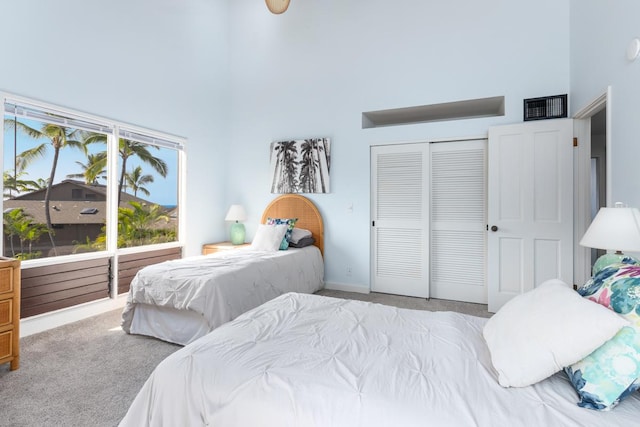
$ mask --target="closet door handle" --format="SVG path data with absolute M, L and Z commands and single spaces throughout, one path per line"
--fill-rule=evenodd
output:
M 498 227 L 496 225 L 492 225 L 494 226 L 491 226 L 491 230 L 492 232 L 496 232 L 498 231 Z

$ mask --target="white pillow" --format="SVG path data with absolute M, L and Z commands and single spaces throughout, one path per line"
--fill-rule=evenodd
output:
M 278 251 L 283 238 L 289 226 L 288 224 L 271 225 L 259 224 L 257 231 L 251 244 L 251 249 L 262 251 Z
M 498 373 L 500 385 L 504 387 L 523 387 L 539 382 L 565 367 L 582 359 L 615 335 L 620 329 L 628 324 L 625 319 L 606 307 L 582 297 L 562 281 L 554 279 L 543 283 L 533 290 L 517 296 L 505 304 L 486 324 L 483 330 L 483 334 L 491 354 L 492 364 Z

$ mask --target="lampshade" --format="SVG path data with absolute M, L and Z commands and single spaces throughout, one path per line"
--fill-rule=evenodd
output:
M 637 208 L 615 207 L 613 208 L 601 208 L 580 242 L 582 246 L 600 249 L 612 250 L 616 253 L 605 253 L 596 260 L 592 268 L 592 275 L 594 276 L 606 267 L 615 263 L 638 263 L 636 259 L 624 254 L 622 251 L 640 251 L 640 212 Z
M 265 0 L 267 6 L 269 10 L 270 11 L 275 14 L 280 14 L 286 11 L 289 5 L 290 1 L 291 0 Z
M 225 221 L 243 221 L 247 219 L 246 214 L 244 209 L 242 205 L 234 204 L 229 209 L 225 218 Z
M 625 251 L 640 252 L 640 212 L 637 208 L 619 207 L 612 208 L 601 208 L 594 219 L 579 244 L 586 247 L 601 249 L 620 251 Z

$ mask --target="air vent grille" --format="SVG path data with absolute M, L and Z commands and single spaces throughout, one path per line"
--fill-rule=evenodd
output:
M 560 95 L 526 99 L 524 101 L 524 121 L 559 118 L 567 118 L 567 94 L 563 95 Z

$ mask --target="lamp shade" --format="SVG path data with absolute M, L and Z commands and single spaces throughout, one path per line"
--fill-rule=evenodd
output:
M 229 209 L 225 218 L 225 221 L 243 221 L 247 219 L 246 214 L 244 209 L 242 205 L 234 204 Z
M 275 14 L 280 14 L 286 11 L 289 5 L 290 1 L 291 0 L 265 0 L 267 6 L 269 10 L 270 11 Z
M 612 208 L 601 208 L 594 219 L 579 244 L 586 247 L 601 249 L 620 251 L 640 252 L 640 212 L 637 208 L 619 207 Z

